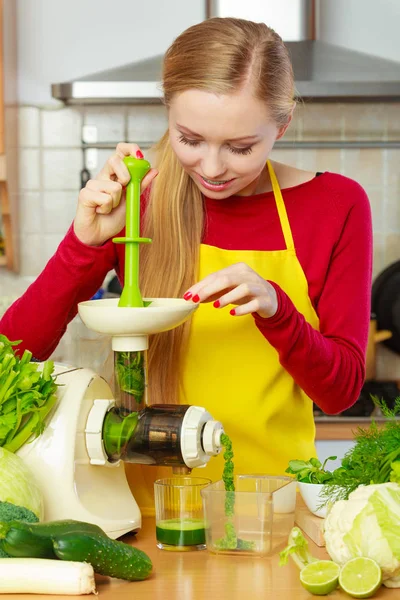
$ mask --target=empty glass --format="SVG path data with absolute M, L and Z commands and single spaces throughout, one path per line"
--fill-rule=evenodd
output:
M 235 478 L 235 492 L 225 492 L 223 480 L 216 482 L 202 490 L 201 494 L 203 499 L 204 513 L 206 528 L 206 542 L 208 550 L 215 553 L 269 555 L 277 552 L 286 545 L 289 533 L 294 524 L 294 520 L 296 497 L 296 483 L 292 478 L 284 476 L 240 475 Z
M 195 477 L 186 477 L 182 476 L 162 479 L 157 480 L 154 485 L 155 495 L 156 529 L 157 546 L 162 549 L 183 551 L 190 550 L 200 550 L 205 548 L 205 529 L 202 499 L 199 493 L 212 483 L 210 479 Z

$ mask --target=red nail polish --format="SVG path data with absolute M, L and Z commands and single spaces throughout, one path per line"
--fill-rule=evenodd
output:
M 231 309 L 230 311 L 230 315 L 235 316 L 236 314 L 235 309 Z
M 139 150 L 136 153 L 136 157 L 139 159 L 143 159 L 144 157 L 143 153 Z
M 185 300 L 189 300 L 192 296 L 192 293 L 190 292 L 186 292 L 183 296 L 183 297 Z
M 218 300 L 216 300 L 213 304 L 214 307 L 216 308 L 220 308 L 220 301 Z
M 193 296 L 192 300 L 196 303 L 199 302 L 200 298 L 199 295 L 195 294 L 197 295 Z

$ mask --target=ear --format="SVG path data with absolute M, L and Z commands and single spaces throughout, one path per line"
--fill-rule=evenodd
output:
M 288 119 L 287 123 L 283 126 L 279 128 L 277 138 L 276 136 L 276 140 L 282 138 L 289 126 L 292 120 L 296 104 L 294 104 L 291 112 Z

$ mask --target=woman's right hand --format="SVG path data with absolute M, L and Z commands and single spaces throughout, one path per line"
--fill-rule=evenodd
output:
M 125 224 L 125 188 L 130 180 L 130 174 L 122 159 L 126 156 L 144 157 L 137 144 L 119 143 L 116 148 L 116 152 L 109 158 L 104 166 L 96 177 L 88 181 L 86 185 L 79 193 L 77 210 L 74 222 L 74 233 L 83 244 L 95 246 L 101 245 L 121 231 Z M 157 169 L 151 169 L 141 181 L 141 194 L 149 186 L 158 173 Z

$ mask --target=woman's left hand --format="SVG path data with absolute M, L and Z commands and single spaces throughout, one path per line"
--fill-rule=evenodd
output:
M 276 313 L 278 306 L 277 294 L 273 286 L 259 275 L 245 263 L 237 263 L 209 275 L 191 287 L 184 295 L 184 299 L 196 302 L 214 302 L 215 308 L 223 308 L 232 303 L 237 307 L 229 312 L 233 315 L 241 316 L 248 314 L 255 313 L 264 318 L 272 317 Z

